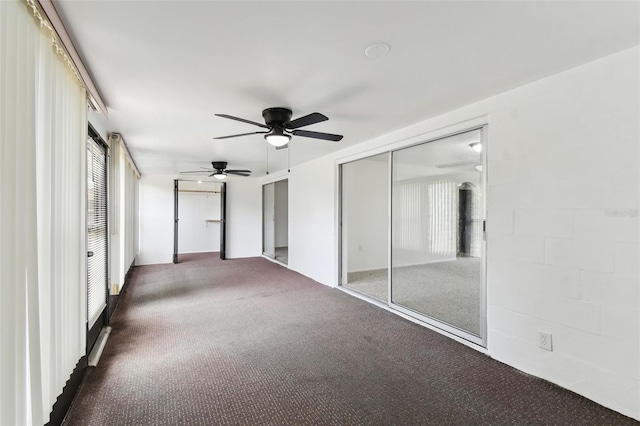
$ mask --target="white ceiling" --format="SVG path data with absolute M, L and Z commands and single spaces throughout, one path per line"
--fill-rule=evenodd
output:
M 206 166 L 213 160 L 229 161 L 229 168 L 249 168 L 258 176 L 265 173 L 267 145 L 261 135 L 214 141 L 212 137 L 261 130 L 250 125 L 213 116 L 220 112 L 262 122 L 261 111 L 269 106 L 291 107 L 294 118 L 316 111 L 326 114 L 331 120 L 304 129 L 345 135 L 339 144 L 294 136 L 290 157 L 293 165 L 372 138 L 558 72 L 639 44 L 639 2 L 587 1 L 482 2 L 392 1 L 317 2 L 309 1 L 84 1 L 58 0 L 54 3 L 109 109 L 109 130 L 122 133 L 142 173 L 171 173 Z M 287 150 L 269 149 L 269 170 L 286 169 Z M 389 55 L 372 60 L 363 54 L 368 45 L 383 42 L 392 46 Z

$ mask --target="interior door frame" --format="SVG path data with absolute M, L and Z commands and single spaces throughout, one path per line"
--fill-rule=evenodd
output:
M 226 204 L 227 184 L 226 182 L 222 182 L 220 190 L 220 233 L 219 231 L 220 239 L 220 252 L 219 250 L 221 260 L 226 260 L 226 214 L 227 208 Z
M 262 197 L 261 223 L 262 229 L 262 241 L 261 254 L 266 257 L 279 263 L 285 265 L 289 264 L 281 261 L 276 258 L 276 241 L 275 243 L 276 235 L 276 205 L 275 200 L 276 184 L 280 182 L 287 181 L 287 194 L 289 194 L 289 176 L 281 177 L 270 181 L 262 183 L 261 197 Z M 265 252 L 265 220 L 264 216 L 265 208 L 265 187 L 269 185 L 273 185 L 273 221 L 274 243 L 274 254 L 271 256 Z M 289 218 L 289 205 L 290 207 L 289 199 L 289 195 L 287 195 L 287 215 Z M 287 248 L 289 243 L 289 229 L 287 229 Z
M 275 259 L 275 184 L 276 180 L 271 182 L 265 183 L 262 184 L 262 221 L 262 246 L 261 251 L 262 255 L 267 257 L 270 259 Z M 265 212 L 266 202 L 265 197 L 265 188 L 270 185 L 273 185 L 273 232 L 274 236 L 273 240 L 274 252 L 272 256 L 264 250 L 266 247 L 265 242 L 266 241 Z
M 226 260 L 226 214 L 227 208 L 226 203 L 227 187 L 226 182 L 211 182 L 209 183 L 220 184 L 220 219 L 219 223 L 220 228 L 219 233 L 220 242 L 219 253 L 221 260 Z M 173 263 L 175 264 L 179 263 L 179 181 L 185 181 L 185 179 L 174 179 L 174 230 L 173 253 Z

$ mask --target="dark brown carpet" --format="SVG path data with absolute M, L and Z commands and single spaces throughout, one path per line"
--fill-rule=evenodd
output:
M 371 424 L 448 425 L 618 425 L 638 423 L 547 382 L 523 374 L 454 341 L 342 292 L 322 285 L 261 258 L 221 261 L 213 254 L 181 255 L 182 264 L 136 267 L 112 324 L 113 329 L 98 367 L 91 368 L 64 424 L 69 425 L 289 425 L 300 424 L 367 425 Z

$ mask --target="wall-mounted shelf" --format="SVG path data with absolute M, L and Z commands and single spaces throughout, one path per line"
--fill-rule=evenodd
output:
M 198 190 L 192 190 L 180 189 L 182 190 L 178 190 L 178 192 L 182 192 L 201 193 L 206 193 L 219 194 L 220 192 L 221 191 L 216 191 Z

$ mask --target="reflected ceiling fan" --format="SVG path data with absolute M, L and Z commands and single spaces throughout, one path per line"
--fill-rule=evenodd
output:
M 233 135 L 218 137 L 213 139 L 225 139 L 256 134 L 264 134 L 264 137 L 269 143 L 277 148 L 283 148 L 287 146 L 292 136 L 299 136 L 330 141 L 336 142 L 340 141 L 343 137 L 342 135 L 333 134 L 304 130 L 298 130 L 299 128 L 329 120 L 325 115 L 315 112 L 291 121 L 292 111 L 287 108 L 276 107 L 263 110 L 262 114 L 265 124 L 224 114 L 215 114 L 216 116 L 255 125 L 262 128 L 267 129 L 267 131 L 259 131 Z
M 434 167 L 441 168 L 450 168 L 462 170 L 465 170 L 473 166 L 474 169 L 478 171 L 482 171 L 482 164 L 478 161 L 464 161 L 462 162 L 450 163 L 442 164 L 438 164 Z
M 215 161 L 211 163 L 214 169 L 211 169 L 202 167 L 203 170 L 191 171 L 184 171 L 179 173 L 185 174 L 202 173 L 211 173 L 208 177 L 213 177 L 220 180 L 225 179 L 227 175 L 235 175 L 247 177 L 250 176 L 251 170 L 230 170 L 226 169 L 227 166 L 227 162 L 221 161 Z

